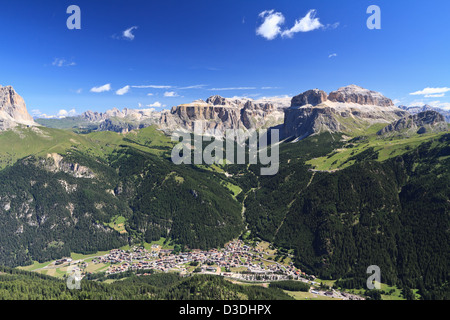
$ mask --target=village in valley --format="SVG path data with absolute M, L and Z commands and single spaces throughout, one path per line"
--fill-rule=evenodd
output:
M 278 280 L 299 279 L 307 274 L 294 267 L 292 262 L 286 265 L 267 259 L 263 246 L 257 246 L 253 248 L 246 244 L 241 240 L 236 240 L 229 243 L 221 250 L 213 249 L 208 251 L 194 250 L 177 254 L 173 254 L 172 249 L 163 249 L 158 245 L 152 245 L 151 251 L 141 247 L 135 247 L 130 250 L 113 250 L 108 254 L 92 261 L 95 263 L 110 263 L 111 265 L 106 272 L 108 274 L 113 274 L 130 270 L 144 270 L 149 269 L 158 270 L 163 272 L 176 271 L 183 275 L 188 275 L 194 273 L 211 273 L 220 275 L 231 278 L 250 281 L 273 281 Z
M 237 283 L 251 283 L 266 286 L 269 282 L 287 280 L 301 281 L 310 284 L 309 297 L 350 300 L 364 299 L 357 295 L 337 291 L 327 286 L 324 287 L 314 275 L 309 275 L 295 267 L 291 259 L 292 255 L 286 251 L 281 253 L 269 243 L 264 241 L 249 242 L 237 239 L 226 244 L 224 248 L 205 251 L 199 250 L 190 250 L 186 252 L 180 252 L 162 243 L 161 241 L 143 246 L 135 246 L 117 249 L 91 256 L 74 255 L 70 258 L 65 258 L 49 263 L 35 271 L 54 276 L 67 277 L 70 272 L 78 272 L 83 277 L 91 278 L 95 274 L 104 273 L 107 278 L 118 278 L 131 272 L 141 276 L 147 276 L 156 272 L 176 272 L 183 276 L 191 276 L 195 274 L 210 274 L 224 277 L 230 281 Z

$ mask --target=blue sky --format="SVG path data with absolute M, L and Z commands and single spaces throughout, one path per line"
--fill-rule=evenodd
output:
M 445 0 L 426 1 L 307 1 L 227 0 L 111 1 L 59 0 L 25 1 L 2 1 L 0 15 L 2 46 L 0 53 L 0 85 L 12 85 L 25 100 L 29 111 L 35 115 L 70 115 L 88 110 L 103 111 L 115 107 L 120 109 L 153 106 L 161 109 L 217 94 L 227 97 L 242 96 L 253 98 L 288 95 L 292 96 L 312 88 L 319 88 L 328 92 L 349 84 L 355 84 L 381 92 L 398 103 L 407 105 L 426 103 L 450 109 L 450 62 L 450 26 L 447 22 L 450 10 L 450 2 Z M 66 27 L 67 7 L 74 4 L 81 8 L 81 30 L 70 30 Z M 366 25 L 368 5 L 378 5 L 381 10 L 381 30 L 369 30 Z

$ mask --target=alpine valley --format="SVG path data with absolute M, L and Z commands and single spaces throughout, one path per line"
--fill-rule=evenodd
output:
M 392 297 L 394 291 L 402 292 L 398 297 L 409 299 L 450 299 L 450 139 L 448 113 L 430 107 L 400 108 L 380 93 L 352 85 L 327 93 L 319 89 L 312 89 L 289 98 L 269 98 L 257 100 L 216 96 L 180 105 L 160 112 L 150 109 L 113 109 L 103 113 L 88 111 L 79 116 L 59 119 L 32 119 L 21 96 L 10 86 L 0 87 L 0 266 L 0 296 L 9 298 L 108 299 L 291 299 L 295 290 L 292 281 L 264 288 L 260 286 L 242 286 L 213 275 L 181 277 L 176 274 L 152 271 L 152 276 L 138 277 L 128 268 L 125 281 L 114 281 L 103 271 L 82 269 L 82 284 L 90 288 L 88 297 L 79 291 L 65 290 L 64 274 L 37 274 L 66 256 L 81 262 L 81 257 L 99 257 L 117 249 L 171 247 L 171 254 L 218 250 L 238 241 L 257 249 L 263 244 L 259 262 L 265 267 L 276 265 L 293 268 L 316 279 L 313 283 L 367 298 L 374 293 L 364 293 L 368 267 L 374 265 L 381 269 L 382 298 Z M 282 141 L 280 145 L 279 172 L 272 176 L 259 175 L 261 164 L 176 165 L 170 160 L 174 143 L 170 133 L 179 130 L 192 131 L 199 119 L 206 123 L 203 134 L 217 137 L 227 129 L 258 130 L 262 129 L 279 130 Z M 29 283 L 26 292 L 11 284 Z M 222 276 L 228 271 L 213 263 Z

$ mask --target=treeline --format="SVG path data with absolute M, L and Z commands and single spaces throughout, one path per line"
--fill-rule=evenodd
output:
M 269 286 L 269 287 L 274 288 L 278 288 L 284 290 L 292 291 L 296 291 L 309 292 L 310 286 L 309 284 L 303 282 L 295 281 L 279 281 L 275 282 L 271 282 Z
M 241 286 L 230 282 L 219 276 L 200 275 L 184 278 L 176 274 L 170 274 L 160 273 L 149 276 L 140 276 L 134 275 L 129 278 L 109 284 L 86 280 L 82 280 L 80 290 L 74 289 L 69 291 L 65 281 L 34 273 L 0 267 L 0 299 L 11 300 L 46 300 L 50 299 L 61 300 L 243 300 L 289 300 L 293 299 L 278 288 L 264 288 L 260 286 Z

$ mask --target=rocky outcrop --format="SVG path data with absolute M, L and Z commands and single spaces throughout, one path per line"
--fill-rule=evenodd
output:
M 29 126 L 36 126 L 36 124 L 31 116 L 28 112 L 24 101 L 22 97 L 16 93 L 12 86 L 8 86 L 4 87 L 0 86 L 0 131 L 9 129 L 21 124 Z
M 437 112 L 432 110 L 428 110 L 414 115 L 410 115 L 402 118 L 392 123 L 381 130 L 376 134 L 380 135 L 403 134 L 415 134 L 413 133 L 421 134 L 435 132 L 448 131 L 448 126 L 445 120 L 444 116 Z
M 157 112 L 153 109 L 143 109 L 139 110 L 124 108 L 122 111 L 116 108 L 114 108 L 103 113 L 88 111 L 79 116 L 81 120 L 90 123 L 94 123 L 98 125 L 96 130 L 103 131 L 111 131 L 125 133 L 130 131 L 147 127 L 154 124 L 158 123 L 161 117 L 161 113 Z
M 392 100 L 387 98 L 380 93 L 379 92 L 371 91 L 355 85 L 351 85 L 344 87 L 340 88 L 336 91 L 331 92 L 328 97 L 329 100 L 333 102 L 348 103 L 355 103 L 361 105 L 373 105 L 377 106 L 386 107 L 394 106 Z
M 314 90 L 309 90 L 292 98 L 291 105 L 291 107 L 300 107 L 306 105 L 310 105 L 315 106 L 320 104 L 326 101 L 328 96 L 324 91 L 317 89 L 312 89 Z
M 400 105 L 399 108 L 406 111 L 411 114 L 417 114 L 426 111 L 435 111 L 439 113 L 444 116 L 446 122 L 450 124 L 450 111 L 445 110 L 440 108 L 429 106 L 431 105 L 415 106 L 404 106 Z
M 227 102 L 226 98 L 217 95 L 209 97 L 206 101 L 207 104 L 218 105 L 227 105 Z
M 158 112 L 153 109 L 134 110 L 125 108 L 121 111 L 115 108 L 102 113 L 89 111 L 83 113 L 79 118 L 84 123 L 94 123 L 98 131 L 112 131 L 124 133 L 132 130 L 144 128 L 154 124 L 167 133 L 179 130 L 192 131 L 202 122 L 203 133 L 215 135 L 221 135 L 228 129 L 241 129 L 246 130 L 260 128 L 268 128 L 282 123 L 284 118 L 283 110 L 290 106 L 291 99 L 287 97 L 277 98 L 264 98 L 257 100 L 242 98 L 226 98 L 216 95 L 210 97 L 205 101 L 200 99 L 187 104 L 183 104 Z
M 289 99 L 287 98 L 271 101 L 270 99 L 252 100 L 253 99 L 225 98 L 217 95 L 209 98 L 206 101 L 200 100 L 195 101 L 189 104 L 183 104 L 172 108 L 170 112 L 162 113 L 159 125 L 164 131 L 184 130 L 193 131 L 201 124 L 203 133 L 219 136 L 223 134 L 228 129 L 238 129 L 247 130 L 261 128 L 267 128 L 283 123 L 283 109 L 289 106 Z
M 89 168 L 81 165 L 77 163 L 72 163 L 67 161 L 60 155 L 56 153 L 52 153 L 47 155 L 47 159 L 42 159 L 40 162 L 44 167 L 47 170 L 51 172 L 63 172 L 71 175 L 76 178 L 86 178 L 90 179 L 95 178 L 94 172 Z
M 326 106 L 319 108 L 308 106 L 309 107 L 297 108 L 290 108 L 285 110 L 285 120 L 282 129 L 281 138 L 292 138 L 303 139 L 313 134 L 325 131 L 338 132 L 343 130 L 342 126 L 336 118 L 336 113 L 334 109 Z
M 331 132 L 352 132 L 356 130 L 364 130 L 376 123 L 384 123 L 388 124 L 401 118 L 407 115 L 406 112 L 394 106 L 391 100 L 377 92 L 371 91 L 354 85 L 350 85 L 333 92 L 328 95 L 323 91 L 316 89 L 307 91 L 294 97 L 291 103 L 291 107 L 286 109 L 284 122 L 281 128 L 281 136 L 285 139 L 291 138 L 302 139 L 310 135 L 326 131 Z

